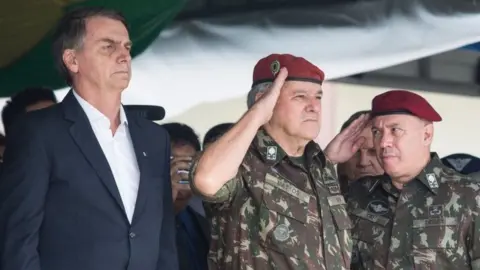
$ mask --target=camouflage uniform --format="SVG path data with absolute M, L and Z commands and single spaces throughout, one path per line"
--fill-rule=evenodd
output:
M 386 269 L 390 270 L 435 269 L 453 269 L 457 270 L 470 269 L 480 269 L 480 220 L 479 216 L 480 204 L 480 187 L 475 180 L 467 176 L 462 175 L 443 165 L 437 155 L 433 153 L 431 161 L 415 179 L 404 186 L 401 191 L 393 186 L 389 177 L 385 175 L 381 176 L 365 177 L 352 184 L 348 198 L 348 209 L 354 225 L 352 236 L 354 244 L 352 259 L 352 269 Z
M 271 269 L 326 270 L 349 269 L 352 242 L 350 235 L 351 224 L 332 164 L 326 161 L 322 152 L 316 143 L 310 142 L 306 147 L 305 160 L 309 165 L 307 170 L 304 165 L 293 161 L 285 153 L 264 131 L 260 130 L 247 153 L 236 177 L 228 182 L 212 197 L 204 197 L 192 186 L 193 190 L 207 201 L 208 212 L 211 216 L 212 233 L 211 246 L 209 254 L 209 269 L 227 270 L 248 269 Z M 191 173 L 191 177 L 195 172 L 196 162 Z

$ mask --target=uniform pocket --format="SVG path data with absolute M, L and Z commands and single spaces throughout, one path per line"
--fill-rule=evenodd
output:
M 439 217 L 437 218 L 421 219 L 413 220 L 413 245 L 412 249 L 415 269 L 434 269 L 438 265 L 449 265 L 450 258 L 458 247 L 460 238 L 458 223 L 457 219 L 452 217 Z
M 352 264 L 358 266 L 362 269 L 374 269 L 374 264 L 375 260 L 379 260 L 382 264 L 386 262 L 386 256 L 388 248 L 383 241 L 383 236 L 388 234 L 386 226 L 390 223 L 390 219 L 386 216 L 374 214 L 364 209 L 356 208 L 350 211 L 353 222 L 352 237 L 355 246 L 353 250 L 354 254 L 352 254 Z
M 351 230 L 353 227 L 346 208 L 346 204 L 343 196 L 341 195 L 327 197 L 330 209 L 337 233 L 344 262 L 344 265 L 348 268 L 351 262 L 351 252 L 353 244 L 352 245 Z
M 304 256 L 306 239 L 306 222 L 308 211 L 308 205 L 310 201 L 310 195 L 299 189 L 283 178 L 267 174 L 265 179 L 262 197 L 263 204 L 260 208 L 260 226 L 259 231 L 261 244 L 268 248 L 288 256 L 300 258 Z

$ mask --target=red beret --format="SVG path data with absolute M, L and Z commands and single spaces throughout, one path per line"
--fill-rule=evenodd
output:
M 429 103 L 421 96 L 412 92 L 403 90 L 391 90 L 376 96 L 372 101 L 372 110 L 371 115 L 374 116 L 394 114 L 408 114 L 413 115 L 425 120 L 435 122 L 442 121 L 441 117 Z
M 324 77 L 324 72 L 304 58 L 298 57 L 288 54 L 272 54 L 258 61 L 254 68 L 253 75 L 253 86 L 254 86 L 260 83 L 269 82 L 273 82 L 276 76 L 282 67 L 286 67 L 288 71 L 288 76 L 286 80 L 293 80 L 313 82 L 315 83 L 322 84 Z

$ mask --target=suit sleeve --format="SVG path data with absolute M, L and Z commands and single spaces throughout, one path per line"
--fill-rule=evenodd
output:
M 45 144 L 39 137 L 40 129 L 34 126 L 34 121 L 29 121 L 25 118 L 18 121 L 7 137 L 3 166 L 0 178 L 0 247 L 1 269 L 6 270 L 40 270 L 40 264 L 39 255 L 37 250 L 39 241 L 39 230 L 43 221 L 45 198 L 48 190 L 50 174 L 50 163 Z
M 162 227 L 159 242 L 160 240 L 160 250 L 159 259 L 157 267 L 158 270 L 165 269 L 170 269 L 175 270 L 179 269 L 177 254 L 175 220 L 170 173 L 170 156 L 171 152 L 170 147 L 170 141 L 167 134 L 165 142 L 165 158 L 164 156 L 165 163 L 163 168 L 165 177 L 163 193 L 163 208 Z

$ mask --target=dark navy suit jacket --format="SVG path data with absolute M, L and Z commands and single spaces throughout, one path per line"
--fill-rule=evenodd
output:
M 178 270 L 178 265 L 175 241 L 175 227 L 169 171 L 170 144 L 167 132 L 160 126 L 147 120 L 127 114 L 128 124 L 140 172 L 139 190 L 132 222 L 128 221 L 114 178 L 106 158 L 94 134 L 86 115 L 71 91 L 61 103 L 52 107 L 30 113 L 16 122 L 8 136 L 2 172 L 0 178 L 0 256 L 1 270 Z

